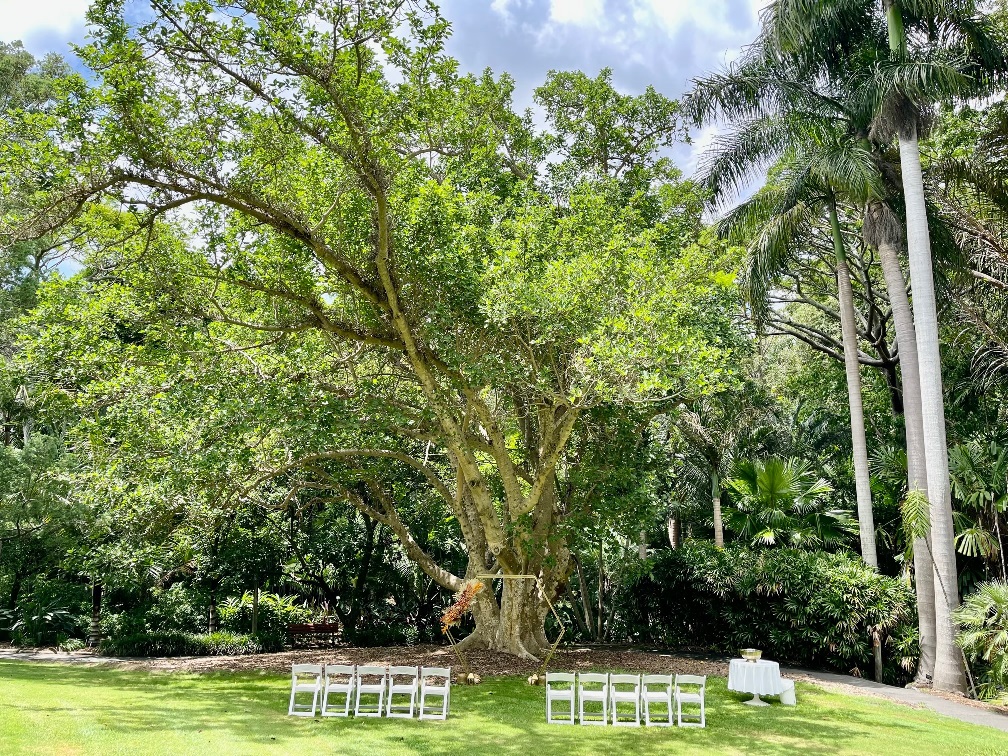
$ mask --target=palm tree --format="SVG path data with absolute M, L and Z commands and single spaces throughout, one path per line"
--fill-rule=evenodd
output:
M 877 559 L 858 355 L 858 343 L 850 272 L 837 207 L 838 196 L 860 203 L 884 191 L 869 151 L 835 126 L 844 110 L 840 102 L 803 82 L 800 70 L 788 66 L 757 41 L 739 63 L 724 73 L 698 79 L 687 103 L 696 121 L 703 121 L 721 115 L 740 125 L 735 130 L 717 139 L 701 168 L 700 182 L 717 198 L 738 187 L 742 180 L 776 157 L 781 161 L 775 184 L 738 206 L 718 224 L 719 233 L 735 242 L 749 243 L 748 287 L 751 304 L 766 309 L 766 295 L 775 277 L 802 248 L 803 234 L 827 218 L 834 250 L 844 358 L 850 413 L 861 552 L 864 561 L 877 570 Z
M 863 226 L 866 242 L 877 249 L 892 310 L 900 356 L 907 459 L 907 491 L 927 491 L 927 469 L 925 451 L 919 363 L 914 322 L 900 260 L 904 239 L 902 224 L 886 201 L 872 200 L 866 207 Z M 929 534 L 913 540 L 914 572 L 920 635 L 920 654 L 917 671 L 917 682 L 924 684 L 933 678 L 937 644 L 935 617 L 934 567 Z
M 882 95 L 876 102 L 876 137 L 882 141 L 893 132 L 898 136 L 907 222 L 907 234 L 916 339 L 920 368 L 922 420 L 935 577 L 944 600 L 936 602 L 937 655 L 933 685 L 940 689 L 960 691 L 965 689 L 964 665 L 955 641 L 956 629 L 952 615 L 959 602 L 958 594 L 938 328 L 930 238 L 917 136 L 919 112 L 939 99 L 976 97 L 1008 68 L 996 31 L 979 11 L 975 0 L 882 0 L 882 7 L 868 0 L 836 0 L 826 3 L 803 0 L 776 0 L 763 12 L 763 36 L 773 42 L 776 50 L 820 71 L 846 68 L 850 51 L 866 41 L 877 51 L 888 47 L 889 54 L 878 58 L 876 92 Z M 888 35 L 884 45 L 873 39 L 881 29 Z M 916 44 L 912 55 L 909 48 L 911 38 Z
M 736 464 L 732 476 L 726 483 L 732 494 L 732 503 L 725 508 L 729 527 L 754 546 L 786 545 L 804 548 L 814 548 L 839 545 L 846 541 L 852 529 L 852 522 L 845 510 L 827 509 L 826 495 L 833 491 L 828 482 L 813 474 L 808 463 L 803 460 L 770 458 L 764 462 L 744 461 Z
M 676 427 L 682 437 L 688 441 L 690 453 L 684 459 L 686 466 L 679 480 L 696 491 L 709 485 L 713 517 L 715 545 L 720 548 L 724 546 L 724 520 L 722 510 L 722 490 L 723 480 L 736 460 L 743 454 L 750 454 L 765 447 L 773 434 L 769 406 L 751 385 L 744 385 L 741 390 L 702 399 L 681 408 L 677 415 Z

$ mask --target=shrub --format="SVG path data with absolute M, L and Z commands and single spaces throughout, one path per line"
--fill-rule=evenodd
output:
M 665 549 L 629 594 L 633 600 L 627 608 L 628 628 L 633 640 L 735 655 L 740 647 L 761 647 L 767 657 L 795 665 L 835 669 L 844 672 L 871 670 L 873 630 L 888 638 L 886 677 L 896 683 L 913 671 L 917 657 L 915 601 L 911 589 L 899 580 L 876 573 L 854 556 L 787 549 L 755 550 L 733 544 L 721 550 L 710 543 L 692 541 L 676 549 Z
M 301 604 L 295 596 L 282 596 L 265 592 L 260 594 L 256 633 L 256 637 L 265 640 L 264 645 L 280 645 L 286 634 L 286 627 L 290 624 L 306 623 L 312 621 L 314 612 Z M 218 608 L 218 616 L 221 628 L 232 632 L 250 634 L 252 629 L 252 613 L 253 597 L 251 592 L 246 592 L 242 597 L 228 600 Z
M 183 583 L 176 583 L 165 589 L 155 589 L 153 593 L 153 602 L 144 615 L 144 623 L 146 631 L 162 633 L 172 632 L 189 633 L 201 633 L 207 631 L 208 609 L 204 598 L 189 586 Z
M 54 603 L 44 604 L 32 601 L 19 604 L 16 610 L 6 610 L 0 614 L 0 624 L 10 632 L 13 645 L 39 646 L 46 643 L 57 644 L 60 637 L 66 638 L 71 634 L 81 632 L 82 618 L 64 607 Z
M 962 628 L 957 640 L 969 660 L 977 665 L 975 671 L 979 680 L 976 692 L 980 698 L 991 699 L 1003 695 L 1008 686 L 1008 585 L 1002 581 L 989 581 L 981 584 L 966 597 L 954 616 Z
M 99 646 L 102 654 L 115 656 L 191 656 L 214 655 L 242 655 L 259 653 L 263 650 L 257 639 L 244 635 L 223 631 L 210 634 L 195 634 L 179 632 L 158 632 L 142 633 L 116 638 L 107 639 Z

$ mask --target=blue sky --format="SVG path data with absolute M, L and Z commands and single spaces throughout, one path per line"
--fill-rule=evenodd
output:
M 628 93 L 638 93 L 650 84 L 667 96 L 678 97 L 688 88 L 690 78 L 719 67 L 738 54 L 741 47 L 756 37 L 758 10 L 766 0 L 440 0 L 443 13 L 453 24 L 454 34 L 450 49 L 466 70 L 479 71 L 488 66 L 498 72 L 507 71 L 516 79 L 518 105 L 531 106 L 531 93 L 550 69 L 580 69 L 593 76 L 603 67 L 613 68 L 616 87 Z M 29 50 L 37 54 L 52 50 L 65 52 L 69 42 L 82 42 L 86 35 L 84 16 L 90 0 L 0 0 L 0 39 L 21 39 Z M 705 143 L 710 134 L 695 134 L 695 147 L 676 150 L 675 159 L 687 173 L 693 172 L 695 151 Z

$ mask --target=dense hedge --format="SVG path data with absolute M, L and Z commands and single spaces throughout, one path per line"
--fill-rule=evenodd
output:
M 795 665 L 872 675 L 871 630 L 878 627 L 886 639 L 883 655 L 887 681 L 899 682 L 912 672 L 918 655 L 915 601 L 911 588 L 897 579 L 879 575 L 850 555 L 782 549 L 755 550 L 733 544 L 721 550 L 708 542 L 695 542 L 660 552 L 649 571 L 631 589 L 627 608 L 628 628 L 633 639 L 673 647 L 737 655 L 740 647 L 762 648 L 766 657 Z
M 218 655 L 240 655 L 261 653 L 263 648 L 258 639 L 245 635 L 228 632 L 217 632 L 209 634 L 195 634 L 179 632 L 149 632 L 108 639 L 102 642 L 100 649 L 102 654 L 114 656 L 185 656 Z

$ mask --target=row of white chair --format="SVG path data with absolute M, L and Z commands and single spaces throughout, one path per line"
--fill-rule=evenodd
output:
M 321 696 L 321 716 L 349 716 L 352 702 L 354 717 L 386 717 L 412 718 L 418 707 L 420 719 L 446 719 L 450 703 L 451 668 L 390 666 L 297 664 L 292 666 L 292 685 L 288 714 L 294 716 L 314 717 Z M 299 703 L 295 700 L 299 693 L 312 695 L 311 704 Z M 437 706 L 428 706 L 427 698 L 441 701 Z M 334 705 L 336 700 L 345 698 L 343 705 Z
M 672 726 L 674 706 L 678 726 L 705 727 L 705 693 L 706 677 L 693 675 L 640 675 L 597 673 L 578 673 L 575 680 L 575 673 L 548 673 L 546 675 L 546 715 L 548 724 L 575 724 L 575 692 L 578 705 L 578 720 L 583 725 L 606 725 L 610 722 L 615 726 L 640 726 L 642 708 L 645 726 Z M 621 718 L 617 707 L 619 703 L 634 704 L 633 718 Z M 682 707 L 683 703 L 699 705 L 699 718 L 689 714 L 684 722 Z M 652 705 L 658 710 L 663 703 L 666 710 L 665 718 L 652 716 Z M 585 703 L 601 704 L 601 712 L 585 712 Z M 554 704 L 565 704 L 569 707 L 567 711 L 554 711 Z M 689 686 L 689 690 L 683 690 L 681 686 Z

